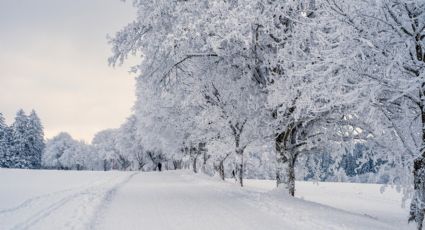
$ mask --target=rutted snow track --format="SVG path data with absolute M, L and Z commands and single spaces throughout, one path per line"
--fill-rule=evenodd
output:
M 110 196 L 115 191 L 124 183 L 128 181 L 134 174 L 120 174 L 104 178 L 98 181 L 93 181 L 85 185 L 45 194 L 29 198 L 18 205 L 7 209 L 0 210 L 0 229 L 11 229 L 15 230 L 32 229 L 88 229 L 99 210 L 105 205 L 102 203 L 107 201 L 106 197 Z
M 137 173 L 132 173 L 132 174 L 118 184 L 113 187 L 106 192 L 103 197 L 101 202 L 96 209 L 92 218 L 88 226 L 86 227 L 89 229 L 96 229 L 100 218 L 109 207 L 115 195 L 120 188 L 131 180 Z
M 280 191 L 267 192 L 257 188 L 241 188 L 233 183 L 223 182 L 216 178 L 193 174 L 185 171 L 147 172 L 143 173 L 123 172 L 88 172 L 9 170 L 0 169 L 0 230 L 9 229 L 17 230 L 30 229 L 54 230 L 58 229 L 105 230 L 114 229 L 125 230 L 138 229 L 163 230 L 283 230 L 317 229 L 322 230 L 358 229 L 389 230 L 414 229 L 413 225 L 408 226 L 403 220 L 390 222 L 383 217 L 397 217 L 404 218 L 403 213 L 391 215 L 391 212 L 373 212 L 373 206 L 382 206 L 389 210 L 393 209 L 398 204 L 389 202 L 380 195 L 375 194 L 372 207 L 363 202 L 364 209 L 347 208 L 343 210 L 286 196 Z M 345 193 L 337 203 L 359 202 L 359 194 L 351 189 L 341 190 L 344 185 L 335 183 L 327 196 L 326 201 Z M 326 197 L 325 193 L 310 186 L 308 198 L 314 194 L 320 197 Z M 370 190 L 356 190 L 366 192 L 365 198 L 373 194 Z

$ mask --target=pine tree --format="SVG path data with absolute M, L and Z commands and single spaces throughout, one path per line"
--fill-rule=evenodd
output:
M 8 160 L 9 167 L 18 168 L 30 168 L 30 158 L 29 160 L 30 152 L 30 147 L 28 141 L 28 118 L 25 113 L 21 108 L 17 113 L 14 122 L 12 126 L 12 142 L 11 151 L 10 155 L 7 160 Z
M 38 116 L 34 110 L 33 109 L 31 113 L 28 117 L 28 122 L 27 139 L 29 147 L 29 155 L 27 156 L 29 161 L 29 166 L 30 168 L 34 168 L 36 169 L 41 168 L 41 161 L 43 152 L 45 147 L 44 136 L 43 128 L 40 120 Z
M 2 113 L 0 113 L 0 167 L 6 167 L 8 166 L 7 161 L 7 157 L 9 156 L 10 144 L 10 130 L 8 126 L 6 125 L 5 120 Z

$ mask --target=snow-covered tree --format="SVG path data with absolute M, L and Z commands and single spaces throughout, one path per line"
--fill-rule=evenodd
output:
M 424 45 L 423 4 L 419 1 L 386 0 L 355 2 L 322 0 L 288 1 L 243 0 L 239 1 L 163 1 L 142 0 L 133 2 L 138 11 L 136 19 L 110 39 L 113 48 L 112 65 L 121 63 L 131 54 L 140 55 L 141 63 L 132 69 L 138 74 L 135 110 L 134 138 L 129 138 L 144 147 L 151 161 L 162 159 L 190 159 L 192 167 L 197 172 L 199 158 L 204 172 L 209 164 L 225 178 L 224 161 L 232 160 L 242 186 L 245 164 L 253 165 L 265 158 L 254 151 L 249 151 L 250 163 L 244 160 L 245 149 L 255 140 L 261 143 L 266 135 L 273 141 L 277 159 L 277 184 L 293 195 L 295 191 L 295 172 L 312 170 L 309 164 L 316 164 L 322 153 L 330 153 L 334 170 L 357 143 L 368 147 L 358 166 L 369 163 L 388 162 L 379 169 L 390 173 L 389 183 L 403 185 L 411 183 L 413 177 L 407 175 L 415 168 L 416 185 L 421 185 L 422 158 L 418 158 L 414 167 L 413 160 L 422 154 L 423 130 L 422 82 L 424 66 Z M 420 206 L 412 205 L 412 218 L 418 222 L 424 211 Z M 422 189 L 416 189 L 414 203 L 424 198 Z M 208 151 L 201 152 L 199 146 L 204 143 Z
M 26 168 L 37 169 L 41 167 L 41 159 L 44 149 L 44 139 L 43 128 L 40 120 L 34 111 L 27 117 L 22 109 L 17 112 L 15 120 L 11 127 L 9 127 L 4 123 L 4 119 L 0 116 L 0 145 L 2 150 L 1 165 L 2 167 L 17 168 Z
M 45 151 L 42 158 L 42 163 L 43 167 L 48 168 L 56 169 L 73 170 L 102 170 L 103 165 L 103 161 L 99 156 L 96 150 L 93 146 L 88 145 L 82 141 L 78 141 L 73 139 L 68 133 L 61 133 L 47 141 Z
M 263 113 L 262 100 L 264 100 L 262 90 L 258 86 L 250 77 L 244 76 L 244 72 L 236 70 L 235 72 L 226 70 L 225 72 L 218 71 L 209 79 L 204 79 L 205 85 L 203 92 L 205 100 L 203 105 L 204 109 L 202 113 L 203 118 L 208 122 L 209 126 L 215 126 L 214 130 L 220 130 L 219 134 L 219 139 L 223 139 L 228 143 L 232 143 L 229 147 L 233 148 L 236 159 L 235 166 L 235 170 L 240 185 L 243 186 L 244 164 L 244 154 L 246 147 L 259 137 L 261 133 L 260 126 Z
M 370 98 L 372 102 L 371 115 L 372 119 L 365 119 L 375 131 L 374 136 L 374 141 L 370 142 L 377 150 L 381 150 L 380 158 L 392 165 L 389 182 L 403 187 L 409 193 L 411 183 L 414 177 L 414 199 L 412 199 L 412 209 L 409 220 L 417 222 L 420 230 L 423 221 L 424 211 L 422 207 L 424 192 L 421 185 L 424 181 L 421 172 L 425 166 L 423 162 L 424 124 L 424 110 L 423 101 L 425 60 L 424 62 L 425 38 L 425 5 L 424 1 L 387 0 L 356 3 L 349 1 L 326 1 L 330 12 L 342 22 L 352 28 L 346 37 L 349 44 L 357 44 L 355 49 L 356 53 L 348 67 L 352 69 L 360 76 L 369 80 L 368 86 L 371 93 Z M 409 174 L 414 171 L 413 177 Z M 388 170 L 384 166 L 382 170 Z
M 122 152 L 121 153 L 117 147 L 117 137 L 119 133 L 119 129 L 109 129 L 98 132 L 92 140 L 93 146 L 104 162 L 104 170 L 126 170 L 130 168 L 131 164 L 130 157 Z
M 28 140 L 30 148 L 30 168 L 40 168 L 41 166 L 41 161 L 45 146 L 44 139 L 44 134 L 42 125 L 40 120 L 35 111 L 33 110 L 29 116 L 28 117 L 28 131 L 27 129 L 28 135 Z
M 140 140 L 137 134 L 137 119 L 135 115 L 131 115 L 126 121 L 119 129 L 117 135 L 116 143 L 116 147 L 120 153 L 128 158 L 133 164 L 134 169 L 139 170 L 145 170 L 144 166 L 148 164 L 148 160 L 144 149 L 140 142 Z
M 267 106 L 272 119 L 270 136 L 274 137 L 277 165 L 276 173 L 277 185 L 288 190 L 289 194 L 294 195 L 295 191 L 295 168 L 299 158 L 312 153 L 319 153 L 321 148 L 333 148 L 340 140 L 334 140 L 341 133 L 340 128 L 347 126 L 346 122 L 341 122 L 343 117 L 349 117 L 347 112 L 356 102 L 359 97 L 356 91 L 347 87 L 349 80 L 347 76 L 347 71 L 336 62 L 333 55 L 342 55 L 343 48 L 338 43 L 337 38 L 343 31 L 339 24 L 335 24 L 335 19 L 330 17 L 319 1 L 298 1 L 286 2 L 275 1 L 264 4 L 263 17 L 259 17 L 259 23 L 258 36 L 263 39 L 257 42 L 260 53 L 261 65 L 266 76 L 267 84 Z M 342 152 L 332 149 L 333 153 L 338 154 Z
M 260 93 L 255 81 L 259 81 L 258 72 L 254 69 L 256 59 L 252 50 L 256 46 L 252 44 L 255 35 L 252 31 L 253 21 L 249 20 L 251 13 L 260 8 L 248 2 L 238 4 L 234 2 L 204 1 L 196 2 L 181 1 L 161 2 L 141 1 L 134 4 L 138 9 L 138 16 L 135 22 L 123 29 L 111 40 L 114 53 L 110 60 L 112 64 L 123 61 L 130 53 L 139 53 L 146 57 L 136 69 L 141 74 L 138 80 L 138 100 L 136 104 L 136 115 L 142 123 L 141 127 L 152 126 L 141 133 L 150 133 L 149 130 L 161 130 L 165 135 L 158 136 L 152 135 L 152 143 L 156 143 L 164 137 L 184 137 L 181 141 L 174 140 L 170 143 L 179 144 L 186 143 L 188 150 L 219 135 L 213 130 L 226 129 L 221 137 L 233 139 L 234 150 L 239 162 L 235 164 L 242 186 L 243 166 L 243 152 L 250 140 L 245 140 L 245 135 L 255 134 L 256 132 L 247 131 L 246 124 L 251 127 L 257 123 L 252 120 L 254 113 L 258 113 L 260 105 L 255 104 Z M 175 111 L 186 111 L 185 115 L 197 118 L 197 122 L 172 122 Z M 145 105 L 159 100 L 162 104 L 162 112 L 152 112 L 156 109 Z M 164 129 L 153 128 L 152 124 L 167 124 Z M 244 3 L 252 6 L 243 11 Z M 167 146 L 172 138 L 165 138 Z M 188 119 L 177 115 L 181 121 Z M 155 120 L 148 121 L 149 117 L 156 117 Z M 167 100 L 170 94 L 174 101 Z M 204 162 L 210 158 L 205 155 Z M 149 96 L 147 91 L 153 91 Z M 180 98 L 184 98 L 181 103 Z
M 12 125 L 12 144 L 10 158 L 6 160 L 9 162 L 9 167 L 24 168 L 31 168 L 31 147 L 29 141 L 29 135 L 28 131 L 29 125 L 29 120 L 24 111 L 22 109 L 17 112 L 14 123 Z
M 11 167 L 9 166 L 9 162 L 8 160 L 10 156 L 10 141 L 11 131 L 10 129 L 5 122 L 5 120 L 2 113 L 0 113 L 0 167 Z
M 76 141 L 67 133 L 62 132 L 51 139 L 47 140 L 45 151 L 42 158 L 42 163 L 43 167 L 47 168 L 62 169 L 67 169 L 68 165 L 69 164 L 63 164 L 66 162 L 62 162 L 62 158 L 67 150 L 71 148 L 71 146 L 75 144 Z

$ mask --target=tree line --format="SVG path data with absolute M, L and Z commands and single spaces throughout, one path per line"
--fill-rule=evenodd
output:
M 42 156 L 45 147 L 43 127 L 38 116 L 34 110 L 27 116 L 22 109 L 17 112 L 14 123 L 8 126 L 5 122 L 4 116 L 0 113 L 0 167 L 7 168 L 16 168 L 37 169 L 41 168 Z
M 140 56 L 140 63 L 132 69 L 138 76 L 136 87 L 137 100 L 134 106 L 138 139 L 144 148 L 167 154 L 171 158 L 181 153 L 193 162 L 202 162 L 201 170 L 209 165 L 221 174 L 231 168 L 241 186 L 250 160 L 258 157 L 263 163 L 275 159 L 274 175 L 278 186 L 292 196 L 295 192 L 295 178 L 305 170 L 314 168 L 323 153 L 331 154 L 330 168 L 337 168 L 347 151 L 352 153 L 358 143 L 367 147 L 359 162 L 372 162 L 377 173 L 387 172 L 386 181 L 390 184 L 400 186 L 408 197 L 412 197 L 410 221 L 415 221 L 421 230 L 424 217 L 425 189 L 425 108 L 424 103 L 425 81 L 425 2 L 418 0 L 335 1 L 331 0 L 269 1 L 263 0 L 200 0 L 196 1 L 138 0 L 133 4 L 138 10 L 134 20 L 110 38 L 113 53 L 109 60 L 111 65 L 120 65 L 130 55 Z M 263 153 L 251 158 L 251 152 Z M 206 154 L 201 145 L 208 149 Z

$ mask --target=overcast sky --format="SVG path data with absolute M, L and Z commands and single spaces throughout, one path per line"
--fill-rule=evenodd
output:
M 106 128 L 114 128 L 119 126 L 130 113 L 134 100 L 134 77 L 128 73 L 128 66 L 113 68 L 108 66 L 107 59 L 110 54 L 110 48 L 106 39 L 107 34 L 113 34 L 133 19 L 135 11 L 129 2 L 125 3 L 119 0 L 0 0 L 0 111 L 6 116 L 6 121 L 10 124 L 13 120 L 17 110 L 22 107 L 28 114 L 32 108 L 37 111 L 45 128 L 45 134 L 48 139 L 62 131 L 68 132 L 75 138 L 90 141 L 96 132 Z

